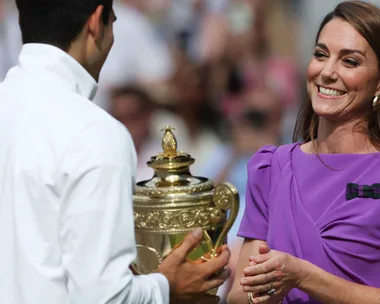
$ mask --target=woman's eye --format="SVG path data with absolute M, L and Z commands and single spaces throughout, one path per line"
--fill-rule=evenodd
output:
M 327 56 L 322 52 L 318 51 L 315 51 L 313 54 L 316 59 L 321 59 Z
M 359 64 L 356 60 L 352 59 L 344 59 L 343 61 L 345 64 L 346 65 L 350 67 L 357 67 Z

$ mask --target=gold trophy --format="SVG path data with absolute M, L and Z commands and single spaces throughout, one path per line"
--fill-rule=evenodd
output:
M 197 227 L 201 227 L 203 231 L 203 239 L 199 247 L 194 250 L 187 258 L 195 262 L 205 262 L 218 254 L 218 248 L 226 242 L 227 234 L 231 228 L 237 216 L 239 207 L 239 197 L 237 189 L 231 183 L 223 183 L 215 187 L 212 181 L 206 178 L 192 176 L 189 168 L 195 161 L 190 155 L 177 150 L 177 141 L 173 133 L 173 127 L 165 127 L 162 142 L 163 152 L 154 157 L 146 164 L 154 170 L 154 175 L 152 179 L 137 183 L 134 196 L 134 215 L 137 249 L 137 258 L 133 266 L 134 271 L 141 274 L 147 274 L 155 271 L 172 249 L 181 243 L 187 233 Z M 208 293 L 215 295 L 218 290 L 213 290 Z

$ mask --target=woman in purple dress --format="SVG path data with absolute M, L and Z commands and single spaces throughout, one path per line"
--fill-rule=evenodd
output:
M 323 21 L 317 36 L 314 55 L 308 68 L 307 87 L 310 99 L 300 113 L 296 127 L 295 138 L 303 137 L 304 142 L 278 147 L 266 147 L 255 153 L 248 166 L 248 178 L 245 213 L 241 223 L 239 235 L 246 238 L 240 254 L 234 285 L 229 296 L 229 303 L 277 303 L 298 304 L 304 303 L 365 304 L 380 304 L 380 8 L 358 0 L 340 3 Z

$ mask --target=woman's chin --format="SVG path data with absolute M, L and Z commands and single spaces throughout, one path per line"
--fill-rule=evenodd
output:
M 323 106 L 325 107 L 314 107 L 314 111 L 317 116 L 323 118 L 330 120 L 338 120 L 341 115 L 342 115 L 342 111 L 333 107 L 329 107 Z

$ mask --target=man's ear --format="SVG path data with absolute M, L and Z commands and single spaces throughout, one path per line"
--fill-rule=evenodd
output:
M 90 34 L 93 38 L 97 46 L 100 47 L 104 36 L 104 25 L 102 16 L 103 16 L 104 7 L 101 5 L 99 5 L 90 17 L 88 21 L 88 29 Z

